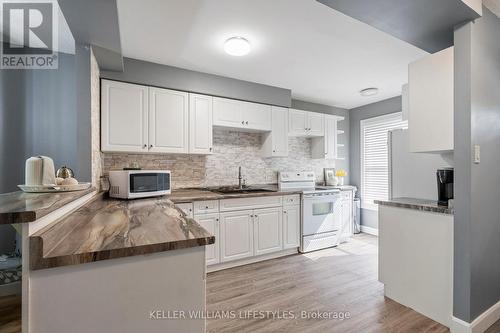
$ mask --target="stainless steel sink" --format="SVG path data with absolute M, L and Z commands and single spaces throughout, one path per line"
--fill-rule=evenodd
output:
M 237 187 L 220 187 L 218 188 L 211 188 L 210 190 L 213 192 L 224 194 L 243 194 L 247 193 L 266 192 L 274 192 L 274 190 L 270 189 L 263 188 L 245 187 L 241 189 Z

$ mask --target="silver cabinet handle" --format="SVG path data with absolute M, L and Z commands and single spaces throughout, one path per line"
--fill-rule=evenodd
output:
M 147 148 L 147 145 L 145 143 L 143 146 L 143 149 Z
M 153 148 L 153 145 L 151 143 L 150 148 Z
M 246 125 L 248 125 L 248 121 L 246 121 Z
M 210 146 L 209 151 L 212 151 L 214 149 L 211 147 Z
M 242 121 L 242 125 L 243 124 L 246 122 Z

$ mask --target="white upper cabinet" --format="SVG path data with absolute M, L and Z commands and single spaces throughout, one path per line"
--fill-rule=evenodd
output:
M 264 157 L 284 157 L 288 156 L 288 109 L 286 108 L 272 106 L 272 129 L 270 133 L 264 135 L 263 139 L 262 152 Z
M 189 118 L 188 113 L 189 108 L 188 93 L 158 88 L 149 88 L 149 152 L 158 153 L 188 153 L 189 146 L 188 145 Z
M 323 136 L 324 134 L 324 125 L 325 115 L 319 113 L 309 112 L 307 113 L 308 125 L 308 136 Z
M 324 124 L 325 125 L 324 136 L 320 137 L 316 137 L 312 139 L 311 144 L 311 152 L 312 158 L 317 159 L 329 159 L 333 160 L 338 158 L 338 146 L 339 148 L 338 139 L 338 121 L 345 119 L 342 117 L 331 115 L 325 115 L 324 118 L 325 119 Z
M 289 135 L 292 136 L 303 136 L 307 135 L 307 113 L 306 111 L 291 109 L 289 111 Z
M 213 135 L 212 124 L 213 114 L 212 110 L 213 98 L 210 96 L 194 94 L 189 94 L 189 153 L 196 154 L 212 154 L 213 150 Z
M 451 47 L 409 64 L 409 74 L 408 97 L 409 101 L 408 124 L 410 147 L 410 152 L 434 152 L 449 151 L 454 149 L 453 131 L 454 123 L 454 49 Z
M 251 129 L 263 131 L 271 131 L 272 127 L 272 117 L 271 106 L 267 105 L 247 102 L 242 102 L 244 103 L 243 116 L 245 123 L 245 127 Z
M 213 100 L 213 126 L 234 127 L 241 127 L 244 125 L 243 114 L 243 103 L 240 101 L 222 98 L 214 97 Z
M 227 127 L 237 129 L 261 131 L 271 131 L 271 106 L 267 105 L 214 97 L 213 110 L 213 125 L 216 126 Z
M 144 86 L 113 81 L 106 80 L 102 80 L 101 85 L 101 150 L 105 152 L 148 152 L 148 88 Z
M 289 109 L 289 135 L 292 136 L 324 136 L 324 114 L 293 109 Z

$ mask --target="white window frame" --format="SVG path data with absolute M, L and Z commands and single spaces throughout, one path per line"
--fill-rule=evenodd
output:
M 360 120 L 360 157 L 361 189 L 361 208 L 365 209 L 378 211 L 378 205 L 372 202 L 366 202 L 363 198 L 363 194 L 365 191 L 365 182 L 364 159 L 365 142 L 364 133 L 364 128 L 370 124 L 377 123 L 394 119 L 397 116 L 401 117 L 402 122 L 402 126 L 398 128 L 408 128 L 407 121 L 402 119 L 403 115 L 401 111 L 388 114 Z M 388 177 L 388 191 L 390 194 L 390 188 L 389 174 Z M 390 167 L 388 164 L 388 169 L 388 171 Z M 389 156 L 388 157 L 388 162 L 389 164 Z M 382 199 L 388 199 L 386 198 L 379 198 Z M 390 130 L 397 129 L 395 128 Z

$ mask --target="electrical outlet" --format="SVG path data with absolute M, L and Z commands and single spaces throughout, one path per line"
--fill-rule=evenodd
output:
M 480 146 L 478 145 L 474 145 L 474 162 L 475 164 L 479 164 L 480 162 Z

